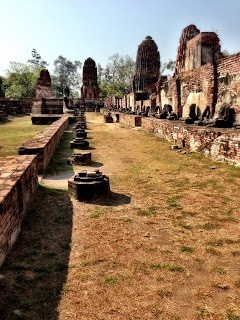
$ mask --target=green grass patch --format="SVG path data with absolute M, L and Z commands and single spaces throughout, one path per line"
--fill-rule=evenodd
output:
M 223 267 L 215 266 L 212 268 L 212 272 L 213 271 L 220 274 L 221 275 L 226 275 L 227 273 L 227 272 Z
M 193 251 L 195 250 L 191 247 L 183 246 L 181 249 L 182 252 L 191 253 L 195 252 Z
M 179 197 L 175 196 L 171 196 L 173 197 L 168 197 L 166 201 L 167 205 L 170 207 L 178 207 L 178 205 L 176 201 Z
M 107 277 L 104 279 L 104 283 L 110 284 L 114 284 L 118 282 L 116 281 L 118 281 L 116 277 Z
M 170 271 L 175 272 L 183 272 L 184 271 L 184 267 L 180 265 L 169 265 L 168 268 Z
M 95 212 L 90 215 L 90 219 L 91 218 L 95 219 L 98 218 L 104 214 L 104 212 L 100 210 L 97 209 Z
M 158 208 L 153 206 L 149 207 L 145 209 L 138 209 L 138 213 L 137 214 L 141 216 L 150 216 L 154 215 L 153 216 L 157 215 L 158 211 Z
M 64 133 L 55 151 L 53 156 L 50 161 L 46 169 L 45 173 L 48 174 L 55 174 L 66 171 L 72 170 L 72 169 L 71 165 L 67 163 L 67 161 L 70 156 L 73 152 L 73 151 L 70 147 L 69 141 L 70 142 L 71 141 L 73 136 L 71 131 L 69 132 L 72 126 L 71 124 L 70 128 L 68 127 L 66 131 Z
M 9 122 L 1 124 L 0 137 L 0 158 L 5 157 L 11 155 L 18 155 L 18 151 L 19 147 L 23 145 L 23 143 L 32 138 L 45 129 L 48 125 L 33 125 L 31 121 L 31 116 L 23 116 L 21 117 L 15 117 Z
M 163 269 L 164 266 L 160 264 L 152 264 L 151 263 L 150 268 L 154 270 L 159 270 Z

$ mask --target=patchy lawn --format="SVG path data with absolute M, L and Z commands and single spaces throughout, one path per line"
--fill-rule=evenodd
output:
M 18 148 L 26 141 L 33 137 L 38 133 L 44 130 L 48 125 L 33 125 L 31 121 L 31 116 L 24 115 L 26 116 L 13 117 L 9 122 L 3 123 L 0 122 L 0 158 L 11 155 L 18 155 Z
M 93 167 L 98 168 L 105 174 L 110 175 L 111 193 L 110 199 L 86 203 L 70 199 L 65 189 L 60 190 L 57 179 L 53 190 L 41 185 L 30 211 L 23 225 L 22 232 L 13 250 L 0 270 L 0 274 L 4 275 L 0 289 L 0 313 L 3 319 L 58 319 L 105 320 L 196 319 L 222 319 L 235 320 L 240 319 L 240 175 L 240 169 L 212 161 L 199 154 L 171 150 L 169 143 L 145 132 L 118 123 L 110 124 L 103 123 L 103 114 L 87 113 L 89 143 L 92 148 Z M 79 170 L 83 167 L 70 167 L 70 170 Z M 70 151 L 65 147 L 66 154 Z

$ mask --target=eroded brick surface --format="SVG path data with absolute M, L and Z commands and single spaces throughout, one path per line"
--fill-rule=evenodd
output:
M 0 267 L 6 256 L 11 249 L 21 229 L 21 223 L 32 200 L 36 192 L 38 185 L 37 162 L 37 157 L 34 155 L 25 155 L 21 156 L 9 156 L 0 161 Z
M 43 131 L 31 139 L 25 142 L 19 149 L 19 154 L 34 154 L 37 156 L 37 160 L 38 174 L 43 173 L 49 162 L 69 122 L 68 116 L 64 116 L 53 123 Z

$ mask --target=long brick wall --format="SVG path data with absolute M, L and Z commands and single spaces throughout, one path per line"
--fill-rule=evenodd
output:
M 42 132 L 37 135 L 23 144 L 19 149 L 19 154 L 23 155 L 24 154 L 36 154 L 37 160 L 38 174 L 42 174 L 46 168 L 66 128 L 68 126 L 69 120 L 68 116 L 63 116 L 62 118 L 54 122 Z
M 33 138 L 25 142 L 22 147 L 19 148 L 19 155 L 6 157 L 0 161 L 0 267 L 6 256 L 11 249 L 16 240 L 21 229 L 21 224 L 28 208 L 36 192 L 38 185 L 38 174 L 43 173 L 47 166 L 69 122 L 68 116 L 63 116 L 62 118 L 56 121 L 43 131 Z
M 186 147 L 195 152 L 200 152 L 207 156 L 208 156 L 215 160 L 238 166 L 240 166 L 240 130 L 233 129 L 229 128 L 225 129 L 209 127 L 201 127 L 194 125 L 188 125 L 184 124 L 180 121 L 161 120 L 153 117 L 142 117 L 120 113 L 119 119 L 122 123 L 133 126 L 141 126 L 144 131 L 154 134 L 169 141 L 170 142 L 181 147 Z M 135 125 L 135 119 L 136 117 L 139 125 Z M 112 112 L 112 113 L 115 118 L 114 112 Z
M 240 166 L 240 131 L 232 129 L 224 129 L 204 127 L 200 127 L 192 125 L 184 125 L 178 121 L 161 120 L 152 118 L 146 118 L 142 117 L 142 129 L 148 132 L 158 135 L 158 136 L 166 139 L 172 143 L 187 147 L 192 151 L 201 152 L 215 160 L 224 162 L 238 166 Z
M 38 186 L 37 161 L 37 157 L 33 155 L 25 155 L 23 156 L 9 156 L 0 161 L 0 266 L 1 266 L 6 256 L 14 244 L 21 229 L 21 224 L 31 201 L 35 194 Z

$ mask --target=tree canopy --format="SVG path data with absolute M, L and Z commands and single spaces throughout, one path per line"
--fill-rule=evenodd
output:
M 57 97 L 61 97 L 63 95 L 63 91 L 66 86 L 70 88 L 72 93 L 73 92 L 75 88 L 80 89 L 80 85 L 81 77 L 80 71 L 82 64 L 81 62 L 77 60 L 73 61 L 73 62 L 64 57 L 60 55 L 54 62 L 54 73 L 52 79 L 52 83 L 54 95 Z
M 15 62 L 10 62 L 10 68 L 6 71 L 6 76 L 3 81 L 5 92 L 5 97 L 22 98 L 35 96 L 36 83 L 39 76 L 40 70 L 39 66 L 32 65 L 28 65 L 23 63 Z
M 40 54 L 38 53 L 36 49 L 32 49 L 31 55 L 32 53 L 32 58 L 27 61 L 28 63 L 32 63 L 31 64 L 41 68 L 46 68 L 47 65 L 48 67 L 48 65 L 47 61 L 43 60 L 42 59 Z
M 101 92 L 102 97 L 104 97 L 112 95 L 121 96 L 129 92 L 131 85 L 133 77 L 134 72 L 135 64 L 132 58 L 127 55 L 126 56 L 122 56 L 116 53 L 109 57 L 108 62 L 105 68 L 101 70 L 101 76 L 102 74 L 101 80 L 99 85 Z M 98 72 L 99 75 L 99 69 Z
M 24 97 L 34 97 L 35 95 L 36 84 L 41 69 L 46 67 L 48 64 L 35 49 L 31 50 L 32 59 L 28 59 L 27 63 L 14 62 L 10 62 L 10 66 L 6 73 L 6 76 L 0 78 L 0 96 L 13 97 L 19 98 Z M 123 56 L 118 53 L 116 53 L 108 58 L 108 61 L 104 69 L 100 64 L 97 64 L 98 79 L 98 83 L 101 90 L 101 96 L 102 98 L 113 95 L 122 96 L 130 92 L 135 68 L 135 63 L 131 57 L 127 55 Z M 54 69 L 51 75 L 52 83 L 52 92 L 55 97 L 62 97 L 64 88 L 68 85 L 72 97 L 79 97 L 81 81 L 81 70 L 82 64 L 79 60 L 72 61 L 61 55 L 54 61 Z M 162 63 L 161 64 L 160 74 L 164 74 L 167 71 L 173 71 L 175 66 L 175 61 L 169 59 L 168 62 Z

